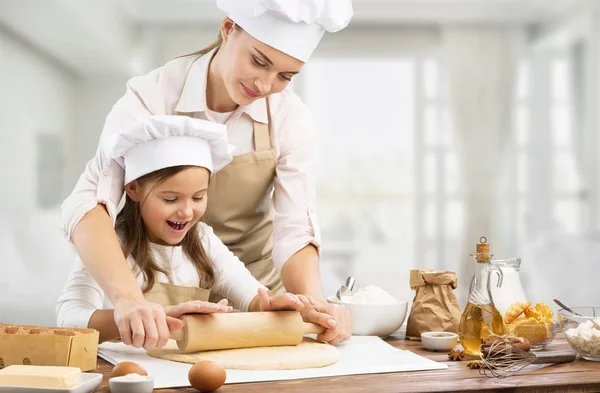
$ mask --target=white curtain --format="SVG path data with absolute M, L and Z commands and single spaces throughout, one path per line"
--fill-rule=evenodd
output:
M 480 236 L 486 236 L 493 247 L 502 244 L 495 217 L 496 189 L 512 128 L 513 103 L 516 80 L 516 69 L 522 43 L 522 32 L 513 26 L 504 28 L 460 27 L 449 26 L 443 29 L 443 60 L 445 65 L 448 105 L 457 143 L 459 158 L 464 180 L 462 189 L 465 205 L 465 231 L 463 245 L 463 257 L 458 265 L 459 283 L 458 295 L 461 304 L 465 304 L 470 278 L 474 269 L 474 262 L 467 254 L 473 250 Z

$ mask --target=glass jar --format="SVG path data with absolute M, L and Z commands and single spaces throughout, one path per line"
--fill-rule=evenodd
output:
M 525 294 L 520 277 L 520 272 L 521 258 L 511 257 L 511 258 L 499 260 L 492 260 L 491 264 L 501 270 L 503 274 L 501 286 L 497 286 L 499 279 L 499 275 L 492 275 L 491 280 L 491 292 L 494 303 L 499 312 L 504 316 L 510 305 L 518 301 L 526 301 L 528 300 Z

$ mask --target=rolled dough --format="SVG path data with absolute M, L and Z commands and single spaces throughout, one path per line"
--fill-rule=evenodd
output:
M 164 348 L 148 351 L 149 356 L 173 361 L 193 364 L 202 360 L 208 360 L 213 361 L 228 369 L 265 370 L 286 370 L 324 367 L 340 361 L 339 351 L 334 346 L 305 337 L 302 343 L 296 346 L 263 347 L 208 351 L 192 353 L 184 353 L 179 350 L 175 341 L 171 339 Z

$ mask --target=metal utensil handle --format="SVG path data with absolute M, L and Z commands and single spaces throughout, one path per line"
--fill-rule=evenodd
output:
M 582 315 L 574 311 L 565 305 L 560 301 L 557 299 L 553 299 L 554 302 L 565 310 L 573 314 L 574 315 L 580 316 Z
M 355 284 L 355 278 L 352 276 L 348 276 L 345 282 L 346 287 L 348 288 L 351 293 Z
M 536 364 L 555 363 L 553 364 L 562 363 L 566 363 L 571 362 L 575 360 L 577 356 L 575 352 L 569 351 L 550 351 L 544 352 L 535 353 L 535 359 L 532 364 Z

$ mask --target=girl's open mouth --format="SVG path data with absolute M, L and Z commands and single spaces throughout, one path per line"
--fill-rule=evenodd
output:
M 177 231 L 181 231 L 182 230 L 186 227 L 187 223 L 188 222 L 179 222 L 171 221 L 167 220 L 168 225 L 172 228 Z

